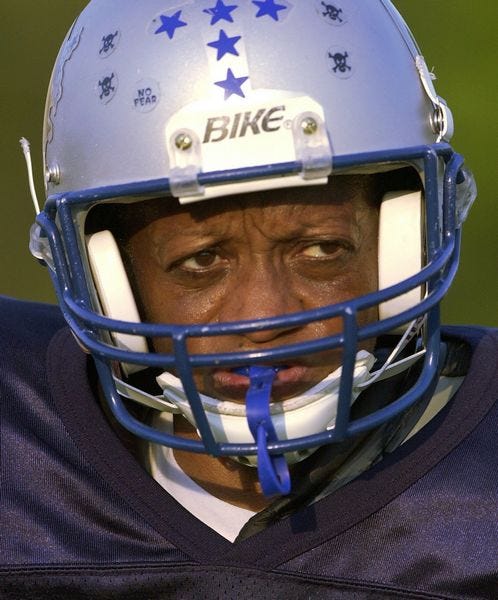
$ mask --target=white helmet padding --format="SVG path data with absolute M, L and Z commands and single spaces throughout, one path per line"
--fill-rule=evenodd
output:
M 422 199 L 420 190 L 412 192 L 390 192 L 385 195 L 380 208 L 378 250 L 378 283 L 379 289 L 385 289 L 419 272 L 423 265 L 423 240 Z M 379 319 L 385 319 L 398 314 L 420 303 L 422 293 L 420 288 L 415 288 L 408 292 L 383 303 L 379 307 Z
M 87 254 L 98 296 L 99 301 L 103 314 L 114 319 L 132 322 L 140 322 L 139 313 L 117 243 L 110 231 L 106 230 L 87 236 Z M 141 336 L 137 336 L 114 332 L 112 336 L 114 343 L 120 348 L 138 352 L 148 352 L 147 340 Z M 126 364 L 122 366 L 127 375 L 142 368 L 137 365 Z

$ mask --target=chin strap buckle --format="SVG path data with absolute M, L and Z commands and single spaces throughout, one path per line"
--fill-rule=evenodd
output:
M 268 443 L 278 442 L 278 438 L 270 414 L 270 401 L 273 382 L 278 369 L 264 366 L 249 366 L 251 367 L 238 371 L 250 377 L 250 385 L 246 397 L 246 413 L 249 428 L 257 445 L 257 465 L 259 478 L 264 494 L 268 496 L 276 494 L 286 495 L 290 492 L 291 484 L 288 464 L 283 454 L 271 455 L 268 451 Z

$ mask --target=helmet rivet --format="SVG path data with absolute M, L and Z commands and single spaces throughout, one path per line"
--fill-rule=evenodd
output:
M 58 164 L 53 164 L 55 165 L 48 166 L 45 173 L 46 181 L 47 183 L 51 183 L 55 185 L 59 185 L 61 177 L 60 176 L 60 169 Z
M 183 132 L 177 135 L 175 139 L 175 144 L 178 149 L 181 150 L 185 151 L 191 148 L 193 143 L 192 137 L 188 134 Z
M 316 120 L 311 117 L 305 117 L 301 123 L 301 127 L 304 134 L 307 135 L 312 135 L 317 132 L 318 126 Z

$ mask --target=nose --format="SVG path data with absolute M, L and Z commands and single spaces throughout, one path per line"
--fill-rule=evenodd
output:
M 304 303 L 290 283 L 290 278 L 283 268 L 271 264 L 265 264 L 262 260 L 253 263 L 246 269 L 242 269 L 226 297 L 219 315 L 221 321 L 239 321 L 261 319 L 294 313 L 304 309 Z M 245 339 L 255 344 L 266 343 L 300 328 L 300 326 L 289 325 L 275 329 L 266 329 L 256 330 L 242 334 Z

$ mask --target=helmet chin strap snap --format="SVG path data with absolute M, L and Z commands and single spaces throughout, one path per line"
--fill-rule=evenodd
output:
M 268 451 L 267 444 L 279 441 L 270 414 L 270 403 L 272 387 L 278 368 L 253 365 L 248 368 L 236 369 L 235 372 L 248 376 L 250 381 L 249 388 L 246 395 L 246 411 L 248 425 L 257 445 L 257 461 L 258 475 L 263 491 L 266 496 L 277 494 L 287 495 L 290 491 L 291 484 L 288 464 L 283 454 L 271 455 Z

